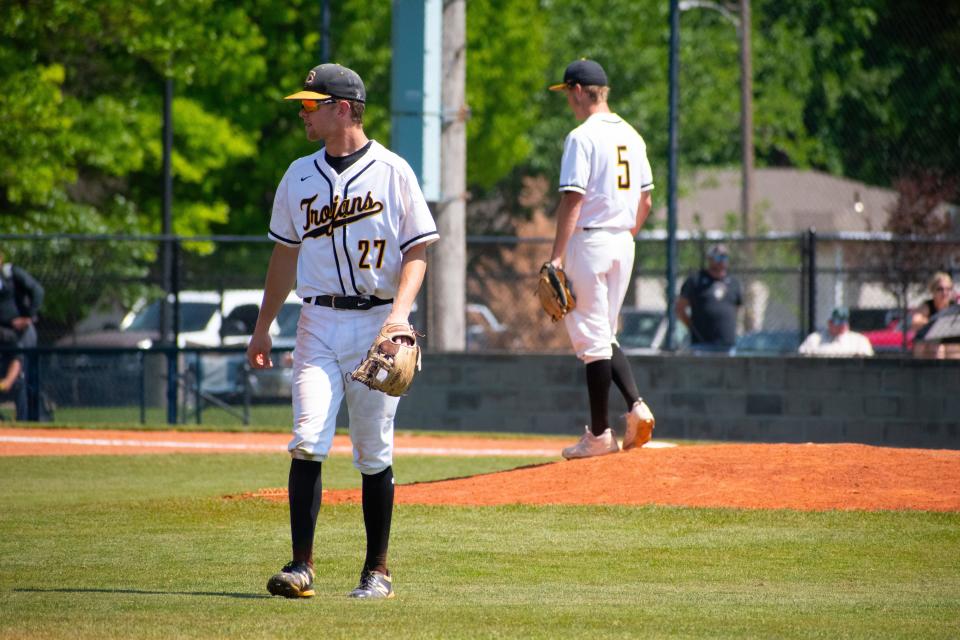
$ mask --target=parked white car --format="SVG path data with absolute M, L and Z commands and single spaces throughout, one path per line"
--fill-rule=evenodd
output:
M 221 293 L 213 291 L 184 291 L 179 293 L 180 319 L 178 345 L 182 347 L 197 346 L 228 346 L 246 343 L 255 325 L 263 292 L 254 290 L 228 290 Z M 130 334 L 147 334 L 136 343 L 140 348 L 150 348 L 159 335 L 161 302 L 155 301 L 148 304 L 140 303 L 121 322 L 120 331 Z M 291 292 L 271 328 L 271 335 L 278 335 L 280 324 L 289 316 L 299 314 L 301 303 L 295 293 Z
M 177 341 L 179 347 L 246 346 L 255 324 L 263 292 L 257 289 L 219 291 L 186 291 L 179 292 L 179 329 Z M 67 336 L 58 342 L 58 346 L 95 347 L 135 347 L 149 350 L 159 338 L 161 302 L 141 300 L 126 314 L 117 327 Z M 201 375 L 200 388 L 205 392 L 215 394 L 236 394 L 242 387 L 242 379 L 238 375 L 245 361 L 244 355 L 239 353 L 219 354 L 210 352 L 199 359 Z M 140 369 L 139 359 L 120 355 L 92 357 L 80 354 L 69 358 L 69 366 L 74 369 L 103 368 L 129 377 Z M 281 326 L 296 326 L 302 304 L 297 295 L 291 291 L 269 332 L 282 343 Z M 182 368 L 197 367 L 197 359 L 193 356 L 185 355 Z M 150 360 L 151 366 L 159 366 L 163 362 L 156 358 Z M 166 375 L 159 368 L 153 375 Z M 109 393 L 108 385 L 100 393 Z

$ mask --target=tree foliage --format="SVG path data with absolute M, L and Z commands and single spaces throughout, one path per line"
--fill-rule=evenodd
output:
M 472 186 L 482 188 L 491 187 L 527 158 L 533 148 L 531 129 L 538 119 L 537 109 L 530 109 L 531 96 L 542 92 L 547 59 L 544 47 L 546 36 L 544 18 L 537 15 L 537 0 L 493 0 L 467 4 L 467 100 L 471 115 L 467 128 L 468 174 Z
M 240 0 L 225 4 L 210 0 L 38 0 L 0 4 L 0 177 L 0 224 L 4 231 L 151 232 L 160 231 L 163 86 L 166 78 L 174 80 L 174 228 L 179 234 L 262 233 L 276 182 L 291 160 L 315 148 L 304 139 L 295 107 L 281 100 L 320 59 L 320 3 L 304 0 Z M 934 168 L 952 176 L 960 172 L 960 6 L 948 0 L 818 0 L 800 3 L 753 0 L 754 121 L 757 164 L 814 168 L 884 186 L 912 171 Z M 505 192 L 512 203 L 525 175 L 543 175 L 555 181 L 563 138 L 575 124 L 562 97 L 545 91 L 573 58 L 592 57 L 604 64 L 612 81 L 611 106 L 645 135 L 658 186 L 666 184 L 669 4 L 661 0 L 491 0 L 467 4 L 468 183 L 478 194 Z M 680 168 L 739 163 L 739 62 L 736 30 L 718 12 L 698 8 L 681 13 Z M 379 0 L 330 3 L 332 58 L 357 70 L 368 84 L 367 133 L 389 144 L 390 42 L 391 3 Z

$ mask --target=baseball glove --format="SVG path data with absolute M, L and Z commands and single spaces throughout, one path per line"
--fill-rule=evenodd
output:
M 351 374 L 351 378 L 374 390 L 381 391 L 392 396 L 402 396 L 411 384 L 415 373 L 421 369 L 421 352 L 416 340 L 418 335 L 411 325 L 396 323 L 383 326 L 364 359 Z
M 542 307 L 553 322 L 557 322 L 576 307 L 576 301 L 566 275 L 562 268 L 556 267 L 548 261 L 541 268 L 536 292 Z

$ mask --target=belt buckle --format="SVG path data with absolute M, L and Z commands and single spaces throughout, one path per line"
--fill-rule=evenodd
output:
M 338 309 L 336 301 L 337 298 L 342 296 L 338 296 L 334 294 L 330 294 L 330 305 L 332 309 Z

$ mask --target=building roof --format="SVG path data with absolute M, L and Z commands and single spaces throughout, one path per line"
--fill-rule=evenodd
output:
M 754 173 L 753 228 L 767 231 L 782 232 L 802 231 L 812 227 L 821 232 L 854 231 L 881 231 L 897 198 L 896 190 L 881 188 L 815 171 L 786 168 L 757 168 Z M 725 231 L 725 221 L 730 215 L 740 221 L 741 173 L 738 169 L 700 169 L 681 180 L 677 205 L 678 229 L 688 231 Z M 666 220 L 666 208 L 662 207 L 655 212 L 658 220 Z

